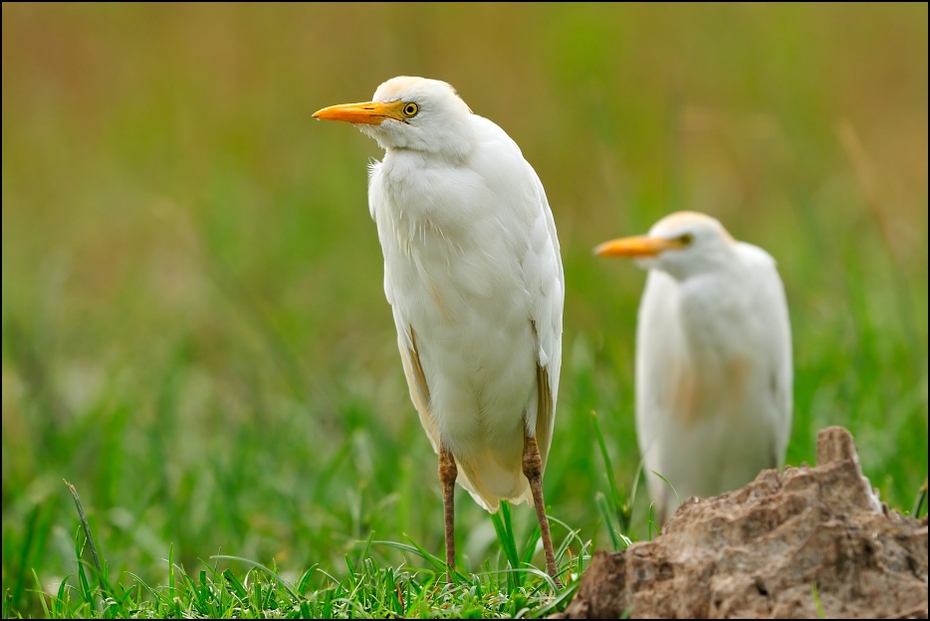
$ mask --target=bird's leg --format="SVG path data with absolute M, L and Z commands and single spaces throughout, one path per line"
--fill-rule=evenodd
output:
M 551 537 L 549 523 L 545 510 L 542 485 L 542 462 L 536 438 L 525 432 L 524 439 L 523 464 L 523 472 L 529 482 L 532 493 L 546 559 L 547 572 L 554 580 L 558 588 L 563 587 L 558 574 Z
M 440 442 L 439 465 L 439 476 L 442 487 L 443 497 L 447 575 L 447 581 L 452 583 L 452 573 L 455 568 L 454 516 L 454 487 L 457 476 L 457 468 L 454 457 L 449 449 Z

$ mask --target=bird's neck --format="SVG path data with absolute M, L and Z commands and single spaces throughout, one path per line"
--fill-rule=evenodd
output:
M 707 274 L 682 281 L 680 286 L 679 311 L 687 340 L 690 357 L 708 372 L 726 367 L 728 360 L 743 350 L 747 346 L 733 335 L 744 333 L 742 327 L 746 320 L 745 300 L 740 294 L 743 288 L 738 285 L 739 276 L 728 274 Z

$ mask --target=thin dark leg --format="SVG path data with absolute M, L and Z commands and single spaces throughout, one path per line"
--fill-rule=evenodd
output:
M 562 588 L 562 583 L 559 579 L 551 537 L 549 523 L 545 510 L 542 486 L 542 466 L 541 459 L 536 438 L 525 434 L 523 457 L 523 471 L 529 482 L 531 488 L 545 554 L 548 573 L 554 580 L 558 588 Z
M 454 487 L 457 476 L 457 467 L 453 456 L 447 447 L 441 444 L 439 458 L 439 476 L 442 487 L 443 497 L 447 575 L 447 581 L 452 583 L 452 573 L 455 569 L 454 515 Z

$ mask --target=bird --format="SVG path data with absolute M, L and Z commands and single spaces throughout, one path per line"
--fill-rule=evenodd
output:
M 548 573 L 560 586 L 542 484 L 554 428 L 560 371 L 565 278 L 554 218 L 541 180 L 512 138 L 495 123 L 473 112 L 448 82 L 415 76 L 397 76 L 380 84 L 369 102 L 328 106 L 313 113 L 316 119 L 349 122 L 384 149 L 383 159 L 369 164 L 368 197 L 384 260 L 384 293 L 392 310 L 401 360 L 413 404 L 438 459 L 443 501 L 447 582 L 455 572 L 454 487 L 457 481 L 481 507 L 494 514 L 503 499 L 514 504 L 534 502 Z
M 717 219 L 702 213 L 684 211 L 667 215 L 652 226 L 647 235 L 622 238 L 599 244 L 593 251 L 601 257 L 630 257 L 649 272 L 638 311 L 635 359 L 636 431 L 656 521 L 660 526 L 678 506 L 678 499 L 715 496 L 743 487 L 765 469 L 783 467 L 792 423 L 793 364 L 790 323 L 785 291 L 773 257 L 759 246 L 735 240 Z

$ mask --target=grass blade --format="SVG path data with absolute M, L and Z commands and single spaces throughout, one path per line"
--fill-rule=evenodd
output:
M 920 489 L 913 508 L 912 515 L 915 519 L 920 517 L 920 512 L 927 498 L 928 488 L 928 481 L 926 478 Z
M 610 505 L 618 520 L 620 531 L 629 532 L 631 520 L 632 508 L 630 502 L 623 502 L 623 493 L 618 486 L 615 478 L 612 464 L 602 430 L 599 424 L 597 413 L 592 410 L 591 415 L 594 432 L 604 462 L 608 485 Z
M 602 492 L 598 492 L 595 497 L 595 502 L 599 511 L 602 515 L 604 519 L 605 525 L 609 535 L 613 551 L 616 552 L 622 549 L 622 543 L 618 533 L 613 524 L 613 512 L 606 497 Z
M 258 569 L 274 579 L 285 588 L 292 597 L 295 603 L 300 601 L 301 597 L 289 582 L 284 579 L 275 572 L 264 565 L 253 560 L 242 557 L 227 555 L 214 555 L 209 558 L 213 559 L 232 560 L 241 562 L 247 564 L 253 568 Z
M 104 574 L 88 521 L 78 494 L 74 485 L 65 480 L 65 484 L 67 485 L 75 503 L 84 533 L 91 552 L 93 562 L 98 574 L 98 580 L 102 579 Z
M 509 503 L 505 501 L 501 501 L 499 511 L 490 515 L 493 524 L 503 551 L 512 568 L 517 568 L 521 565 L 516 545 L 512 522 L 512 518 Z

